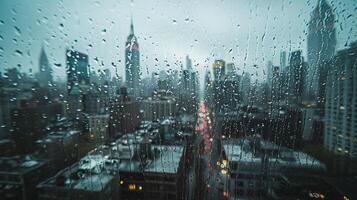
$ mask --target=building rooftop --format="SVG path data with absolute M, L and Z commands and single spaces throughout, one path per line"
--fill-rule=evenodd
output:
M 264 141 L 260 141 L 260 145 L 255 143 L 253 147 L 250 139 L 231 139 L 228 141 L 224 141 L 224 148 L 227 159 L 231 162 L 237 162 L 249 164 L 254 164 L 261 165 L 263 156 L 268 154 L 267 151 L 275 151 L 267 156 L 271 167 L 284 168 L 311 168 L 325 170 L 325 165 L 311 156 L 310 156 L 305 153 L 285 148 L 280 148 L 276 145 L 270 142 Z
M 47 160 L 37 159 L 33 158 L 30 156 L 22 156 L 16 155 L 18 156 L 4 157 L 0 157 L 0 173 L 22 174 L 24 174 L 35 169 L 44 165 L 47 163 Z
M 114 178 L 114 176 L 101 169 L 99 166 L 101 163 L 97 163 L 93 159 L 92 162 L 86 163 L 81 163 L 88 158 L 85 157 L 84 160 L 82 160 L 69 167 L 66 168 L 59 172 L 54 176 L 39 184 L 38 187 L 40 188 L 57 187 L 73 189 L 81 190 L 94 191 L 99 191 L 103 190 L 108 183 Z
M 153 145 L 152 148 L 155 151 L 159 151 L 158 155 L 154 154 L 154 158 L 152 162 L 150 164 L 146 166 L 145 171 L 146 172 L 167 173 L 177 173 L 179 165 L 183 151 L 183 147 L 182 146 L 174 145 L 167 146 L 161 145 Z
M 59 187 L 83 190 L 96 191 L 100 191 L 114 178 L 117 173 L 133 172 L 144 173 L 177 173 L 184 147 L 179 145 L 154 145 L 148 140 L 142 137 L 138 138 L 133 134 L 128 134 L 109 145 L 102 145 L 90 152 L 78 162 L 71 166 L 64 169 L 58 173 L 56 175 L 41 183 L 38 187 Z

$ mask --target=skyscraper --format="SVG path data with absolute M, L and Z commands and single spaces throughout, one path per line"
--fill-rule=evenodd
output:
M 293 103 L 301 103 L 301 101 L 304 96 L 305 92 L 304 86 L 305 78 L 306 64 L 302 55 L 302 51 L 298 50 L 291 53 L 289 60 L 288 73 L 288 88 L 289 96 L 293 101 Z
M 285 68 L 287 64 L 286 63 L 286 52 L 284 51 L 283 50 L 280 54 L 280 68 L 283 69 Z
M 187 54 L 186 59 L 186 68 L 188 71 L 192 71 L 192 61 Z
M 77 51 L 67 49 L 66 55 L 67 75 L 68 76 L 67 85 L 68 93 L 70 93 L 73 87 L 77 85 L 89 85 L 89 74 L 88 70 L 89 66 L 88 55 L 85 54 Z
M 326 77 L 318 76 L 324 69 L 320 64 L 332 59 L 335 51 L 336 41 L 336 35 L 334 26 L 334 22 L 335 18 L 331 6 L 324 0 L 318 0 L 318 4 L 311 14 L 311 18 L 308 26 L 308 30 L 307 45 L 308 55 L 307 55 L 309 67 L 307 81 L 307 87 L 309 95 L 319 98 L 319 92 L 321 84 L 325 83 Z
M 266 72 L 267 76 L 267 83 L 270 88 L 272 86 L 273 72 L 273 66 L 274 68 L 272 61 L 268 61 L 267 64 Z
M 324 146 L 331 151 L 340 154 L 348 155 L 357 159 L 357 115 L 356 117 L 357 109 L 357 75 L 356 77 L 357 71 L 357 41 L 349 48 L 338 52 L 329 71 L 326 87 L 325 121 L 324 142 Z
M 224 78 L 225 74 L 225 61 L 223 60 L 215 60 L 213 64 L 213 73 L 214 79 L 215 81 L 222 80 Z
M 39 62 L 39 68 L 38 79 L 40 86 L 45 87 L 52 83 L 53 79 L 52 78 L 52 68 L 50 67 L 48 59 L 45 51 L 43 46 L 42 45 L 41 52 Z
M 245 72 L 244 72 L 242 76 L 242 78 L 240 86 L 240 91 L 242 91 L 242 100 L 244 105 L 248 105 L 250 103 L 249 101 L 251 94 L 252 85 L 251 84 L 251 75 L 249 73 Z
M 179 100 L 180 104 L 179 108 L 180 112 L 187 113 L 195 113 L 197 112 L 198 104 L 198 87 L 199 89 L 198 80 L 198 74 L 192 68 L 192 62 L 191 60 L 187 55 L 186 60 L 186 65 L 187 69 L 183 69 L 182 72 L 181 77 L 180 90 Z
M 139 45 L 136 37 L 134 34 L 134 28 L 132 20 L 131 22 L 130 29 L 130 33 L 127 39 L 125 47 L 125 64 L 126 82 L 126 86 L 128 89 L 128 93 L 133 96 L 138 98 L 141 94 L 141 88 L 140 67 L 140 60 Z
M 204 98 L 207 105 L 211 105 L 212 103 L 212 88 L 213 86 L 211 78 L 211 74 L 209 70 L 207 70 L 205 75 L 204 88 Z

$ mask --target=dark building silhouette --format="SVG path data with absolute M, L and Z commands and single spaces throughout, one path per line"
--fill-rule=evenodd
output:
M 39 63 L 39 68 L 38 77 L 39 85 L 43 87 L 47 87 L 52 84 L 53 80 L 52 73 L 52 69 L 50 66 L 49 61 L 47 57 L 46 53 L 43 46 L 42 45 L 41 51 Z
M 211 106 L 213 102 L 213 84 L 212 77 L 210 71 L 207 71 L 205 76 L 205 80 L 204 85 L 205 83 L 204 92 L 204 99 L 206 103 L 206 105 Z
M 186 69 L 182 70 L 181 79 L 179 99 L 179 111 L 182 113 L 187 113 L 192 114 L 197 112 L 198 106 L 198 92 L 199 88 L 198 81 L 198 73 L 192 70 L 192 62 L 187 55 L 186 60 Z
M 28 199 L 37 199 L 38 195 L 36 188 L 36 186 L 39 182 L 43 180 L 50 174 L 48 168 L 48 160 L 34 159 L 28 156 L 14 156 L 10 157 L 0 157 L 0 181 L 2 185 L 0 192 L 1 199 L 21 199 L 25 200 Z
M 46 130 L 46 126 L 48 125 L 57 118 L 63 116 L 63 105 L 60 103 L 52 103 L 45 105 L 32 105 L 12 110 L 11 114 L 12 136 L 17 145 L 20 152 L 24 153 L 28 153 L 34 151 L 34 142 L 45 134 Z
M 215 81 L 213 83 L 213 100 L 214 106 L 216 111 L 221 112 L 229 110 L 233 110 L 238 108 L 238 104 L 240 103 L 239 88 L 239 82 L 235 80 L 231 80 L 225 79 L 227 80 Z
M 251 79 L 251 75 L 249 73 L 245 72 L 244 72 L 242 76 L 240 87 L 240 89 L 242 92 L 242 100 L 243 104 L 247 105 L 253 103 L 250 101 L 251 97 L 252 86 Z
M 225 74 L 225 61 L 223 60 L 215 60 L 214 64 L 213 65 L 213 73 L 214 79 L 215 81 L 222 80 L 224 78 Z
M 326 86 L 325 122 L 324 137 L 324 146 L 332 152 L 357 158 L 357 118 L 355 114 L 357 111 L 357 104 L 356 100 L 357 96 L 357 87 L 356 83 L 357 79 L 357 67 L 356 69 L 357 61 L 357 42 L 350 44 L 350 48 L 338 51 L 333 62 L 329 69 L 329 73 Z
M 139 126 L 141 118 L 140 109 L 140 102 L 136 101 L 130 96 L 128 95 L 127 88 L 123 87 L 120 90 L 120 95 L 115 100 L 112 105 L 110 109 L 109 118 L 109 137 L 111 138 L 127 133 L 132 132 Z
M 67 75 L 67 85 L 68 93 L 70 93 L 74 86 L 79 85 L 89 85 L 90 81 L 89 76 L 89 64 L 88 55 L 85 54 L 77 51 L 67 49 L 66 54 Z
M 305 88 L 305 84 L 306 64 L 302 55 L 302 51 L 298 50 L 300 51 L 295 51 L 291 53 L 289 60 L 288 73 L 288 89 L 290 102 L 295 104 L 296 103 L 301 103 L 302 99 L 304 96 Z
M 318 75 L 325 70 L 321 65 L 321 63 L 326 62 L 333 58 L 336 46 L 336 32 L 334 26 L 335 17 L 334 16 L 332 7 L 328 4 L 326 0 L 318 0 L 318 3 L 311 15 L 311 18 L 308 27 L 307 47 L 308 53 L 307 57 L 309 66 L 307 81 L 307 87 L 309 95 L 317 98 L 318 102 L 323 96 L 319 96 L 319 91 L 324 89 L 319 87 L 326 81 L 326 76 L 323 77 Z
M 133 22 L 131 22 L 130 29 L 130 33 L 127 39 L 125 46 L 125 69 L 126 87 L 128 88 L 128 92 L 129 94 L 134 96 L 135 98 L 140 96 L 141 94 L 141 88 L 140 67 L 140 60 L 139 45 L 136 37 L 134 34 L 134 27 Z

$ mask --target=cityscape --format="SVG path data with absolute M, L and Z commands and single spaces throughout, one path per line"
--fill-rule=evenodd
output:
M 70 199 L 111 200 L 225 200 L 306 200 L 357 200 L 357 2 L 353 0 L 252 1 L 242 0 L 162 2 L 158 1 L 48 1 L 6 1 L 0 2 L 0 72 L 0 199 L 23 200 L 66 200 Z M 231 26 L 234 32 L 221 28 Z

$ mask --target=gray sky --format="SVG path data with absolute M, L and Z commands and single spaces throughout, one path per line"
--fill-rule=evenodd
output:
M 248 71 L 262 77 L 268 60 L 272 60 L 275 65 L 279 65 L 279 53 L 284 50 L 289 52 L 293 50 L 302 49 L 306 56 L 306 43 L 307 25 L 311 12 L 316 5 L 317 0 L 207 0 L 195 1 L 185 0 L 177 1 L 171 0 L 153 1 L 149 0 L 131 1 L 109 0 L 98 1 L 88 0 L 66 0 L 60 1 L 36 0 L 1 0 L 0 5 L 0 71 L 10 67 L 18 67 L 23 72 L 29 72 L 30 67 L 37 73 L 41 44 L 44 44 L 49 59 L 55 72 L 54 77 L 65 80 L 65 51 L 66 47 L 74 46 L 76 50 L 89 54 L 91 67 L 96 70 L 110 68 L 113 74 L 114 68 L 111 63 L 116 64 L 120 76 L 124 76 L 124 55 L 125 41 L 129 32 L 130 16 L 133 15 L 135 32 L 139 39 L 143 77 L 156 70 L 178 69 L 186 54 L 190 55 L 199 72 L 204 72 L 208 65 L 210 69 L 214 59 L 223 59 L 229 62 L 234 62 L 241 72 Z M 335 10 L 338 49 L 344 48 L 344 45 L 357 39 L 357 23 L 356 18 L 357 0 L 328 0 Z M 257 64 L 259 69 L 252 68 L 252 64 Z M 100 62 L 93 60 L 96 56 Z M 104 67 L 99 65 L 103 61 Z

